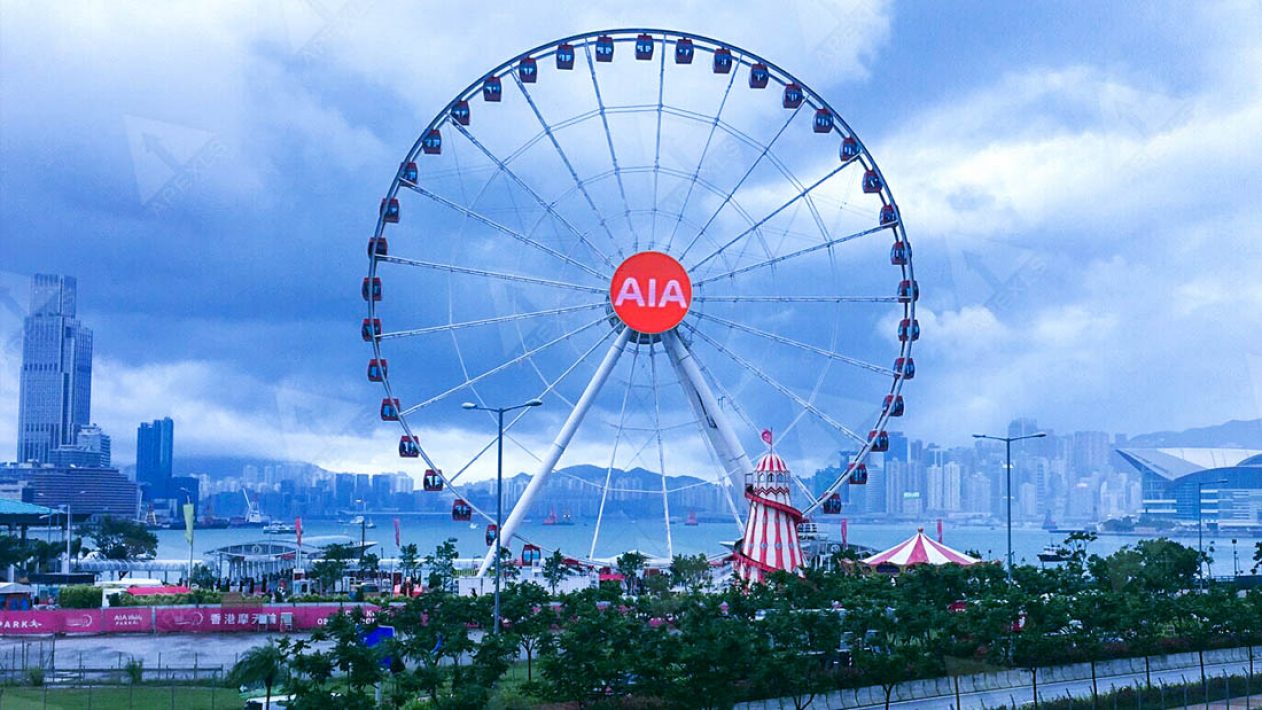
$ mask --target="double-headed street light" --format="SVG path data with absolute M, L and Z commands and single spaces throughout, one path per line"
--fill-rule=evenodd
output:
M 973 434 L 974 439 L 985 439 L 1004 442 L 1006 455 L 1006 506 L 1007 528 L 1007 580 L 1011 585 L 1013 570 L 1012 525 L 1012 479 L 1011 444 L 1016 441 L 1046 437 L 1045 431 L 1033 434 L 1015 437 L 999 437 L 983 434 Z
M 496 413 L 498 423 L 497 446 L 496 526 L 494 537 L 495 551 L 494 624 L 494 633 L 499 634 L 501 625 L 500 597 L 502 574 L 501 569 L 502 547 L 501 541 L 503 496 L 502 494 L 503 455 L 504 413 L 520 409 L 540 406 L 544 403 L 538 399 L 533 399 L 524 403 L 507 407 L 489 407 L 470 402 L 463 403 L 462 407 L 467 410 L 478 410 Z
M 1203 538 L 1203 529 L 1204 529 L 1202 508 L 1203 490 L 1206 485 L 1214 485 L 1219 486 L 1228 483 L 1224 478 L 1210 481 L 1201 481 L 1196 484 L 1197 490 L 1197 509 L 1198 531 L 1198 576 L 1200 580 L 1200 585 L 1203 590 L 1205 583 L 1205 560 Z

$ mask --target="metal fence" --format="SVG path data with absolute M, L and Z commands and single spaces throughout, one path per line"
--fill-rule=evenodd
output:
M 125 653 L 112 653 L 103 648 L 87 651 L 80 649 L 58 649 L 55 639 L 18 640 L 0 649 L 0 683 L 15 685 L 31 684 L 37 679 L 47 685 L 96 685 L 175 682 L 197 684 L 217 684 L 223 681 L 232 666 L 221 663 L 200 663 L 197 654 L 193 655 L 191 664 L 183 657 L 178 664 L 163 664 L 159 653 L 155 664 Z

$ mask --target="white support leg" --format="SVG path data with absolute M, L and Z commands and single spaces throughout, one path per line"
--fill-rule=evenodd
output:
M 630 329 L 624 328 L 606 354 L 554 440 L 550 449 L 537 468 L 521 497 L 513 507 L 499 534 L 501 540 L 511 541 L 516 528 L 528 510 L 533 500 L 548 478 L 569 444 L 599 391 L 612 372 L 620 356 L 624 351 L 632 333 Z M 484 576 L 494 562 L 495 552 L 493 547 L 487 554 L 478 570 L 478 576 Z
M 753 467 L 737 436 L 720 407 L 718 401 L 698 366 L 694 355 L 674 330 L 662 335 L 666 352 L 677 373 L 681 384 L 721 465 L 728 476 L 729 490 L 742 491 L 745 475 L 753 471 Z

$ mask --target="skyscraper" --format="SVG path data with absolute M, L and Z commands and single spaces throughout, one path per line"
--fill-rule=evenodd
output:
M 24 321 L 23 362 L 20 379 L 19 412 L 17 458 L 19 462 L 49 462 L 54 448 L 74 444 L 79 430 L 89 424 L 92 364 L 92 333 L 76 319 L 77 284 L 73 277 L 38 274 L 32 278 L 30 314 Z
M 136 482 L 145 488 L 145 498 L 163 498 L 167 496 L 173 469 L 173 435 L 174 425 L 172 419 L 168 417 L 148 423 L 143 423 L 138 427 L 136 462 Z

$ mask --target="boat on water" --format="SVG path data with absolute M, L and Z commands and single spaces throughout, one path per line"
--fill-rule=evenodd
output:
M 363 515 L 356 515 L 345 522 L 343 525 L 359 527 L 361 526 L 365 528 L 371 529 L 376 527 L 374 522 L 370 519 L 365 518 Z
M 248 493 L 242 490 L 247 506 L 247 511 L 245 516 L 234 516 L 229 521 L 228 527 L 235 528 L 260 528 L 264 527 L 271 522 L 270 519 L 262 515 L 256 502 L 250 499 Z
M 690 511 L 690 512 L 684 523 L 685 526 L 698 526 L 698 520 L 695 511 Z
M 542 522 L 543 525 L 552 526 L 573 526 L 574 522 L 571 516 L 568 512 L 562 514 L 559 518 L 553 508 Z
M 273 521 L 263 527 L 263 532 L 266 534 L 296 534 L 296 528 L 294 525 Z
M 1065 555 L 1062 550 L 1053 545 L 1048 544 L 1038 555 L 1038 559 L 1044 563 L 1050 563 L 1063 562 L 1068 559 Z

